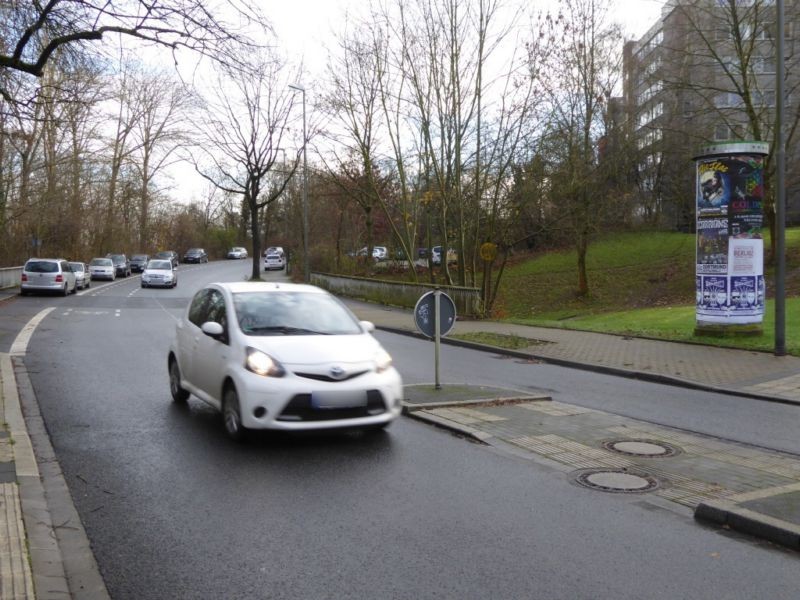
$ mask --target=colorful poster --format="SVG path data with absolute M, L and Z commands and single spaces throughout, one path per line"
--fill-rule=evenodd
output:
M 735 142 L 706 147 L 706 153 L 697 158 L 696 217 L 697 244 L 696 259 L 696 288 L 697 302 L 696 317 L 698 322 L 740 324 L 761 323 L 763 319 L 765 292 L 763 272 L 763 241 L 760 236 L 763 223 L 763 160 L 769 150 L 768 142 Z
M 697 263 L 696 274 L 722 274 L 727 273 L 728 249 L 728 220 L 723 218 L 704 218 L 697 221 Z

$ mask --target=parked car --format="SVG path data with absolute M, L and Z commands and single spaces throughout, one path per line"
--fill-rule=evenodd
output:
M 285 266 L 285 258 L 283 254 L 277 252 L 273 252 L 265 255 L 263 263 L 265 271 L 272 270 L 283 270 Z
M 244 259 L 248 258 L 248 251 L 243 247 L 232 247 L 227 254 L 227 259 Z
M 25 295 L 29 293 L 38 291 L 59 293 L 65 296 L 76 291 L 76 278 L 69 264 L 65 259 L 37 258 L 30 258 L 24 265 L 21 275 L 20 294 Z
M 432 264 L 437 265 L 441 265 L 442 255 L 442 246 L 434 246 L 431 250 L 431 260 Z M 452 264 L 457 262 L 457 255 L 454 249 L 448 249 L 447 254 L 447 260 L 448 264 Z
M 172 262 L 173 267 L 177 267 L 179 264 L 179 256 L 177 252 L 171 250 L 169 251 L 161 251 L 156 254 L 154 258 L 169 260 Z
M 273 254 L 276 253 L 281 255 L 285 257 L 285 252 L 282 246 L 271 246 L 267 247 L 263 254 L 265 256 L 269 254 Z
M 89 264 L 89 271 L 91 280 L 102 279 L 107 279 L 113 281 L 116 277 L 116 271 L 113 262 L 110 258 L 93 258 Z
M 131 275 L 131 271 L 130 264 L 125 254 L 107 254 L 107 258 L 110 258 L 114 264 L 115 272 L 117 276 L 127 277 Z
M 400 415 L 403 395 L 401 377 L 392 365 L 391 357 L 371 334 L 373 323 L 358 320 L 345 305 L 329 293 L 313 286 L 285 283 L 232 282 L 211 284 L 197 292 L 176 325 L 176 332 L 167 357 L 171 395 L 176 402 L 185 402 L 191 393 L 221 411 L 226 432 L 233 440 L 241 440 L 248 429 L 270 429 L 293 431 L 345 428 L 374 429 L 387 426 Z
M 143 272 L 149 260 L 149 256 L 145 254 L 136 254 L 131 257 L 130 262 L 130 266 L 131 272 L 136 272 L 140 273 Z
M 76 289 L 85 289 L 90 287 L 91 283 L 91 277 L 87 264 L 80 262 L 69 262 L 70 267 L 71 267 L 76 279 Z
M 388 249 L 384 246 L 373 246 L 372 256 L 375 261 L 386 260 L 388 257 Z M 367 256 L 368 248 L 364 247 L 358 251 L 357 256 Z
M 177 272 L 169 259 L 152 259 L 147 264 L 141 276 L 141 288 L 154 287 L 176 287 L 178 282 Z
M 204 249 L 200 248 L 191 248 L 184 254 L 183 259 L 183 263 L 208 263 L 208 257 Z

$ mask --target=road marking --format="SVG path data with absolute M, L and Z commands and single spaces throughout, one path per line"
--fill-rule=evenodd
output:
M 61 314 L 64 316 L 69 316 L 73 309 L 71 308 L 67 309 L 66 309 L 64 313 Z
M 56 309 L 54 307 L 50 307 L 41 311 L 31 319 L 28 322 L 19 333 L 12 344 L 9 354 L 12 355 L 24 355 L 27 351 L 28 344 L 33 333 L 40 322 L 51 312 Z
M 120 316 L 121 309 L 116 309 L 115 312 L 115 317 L 120 317 L 121 315 Z

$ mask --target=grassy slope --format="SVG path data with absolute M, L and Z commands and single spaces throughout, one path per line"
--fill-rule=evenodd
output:
M 524 324 L 572 328 L 679 340 L 765 350 L 774 348 L 774 303 L 768 299 L 774 294 L 773 269 L 767 269 L 767 309 L 764 322 L 764 335 L 758 338 L 719 339 L 694 337 L 695 234 L 649 232 L 616 234 L 591 244 L 587 258 L 590 295 L 587 299 L 574 294 L 578 282 L 575 251 L 553 252 L 519 259 L 506 269 L 496 308 L 496 317 Z M 786 232 L 787 248 L 787 350 L 800 355 L 800 280 L 800 229 L 791 229 Z

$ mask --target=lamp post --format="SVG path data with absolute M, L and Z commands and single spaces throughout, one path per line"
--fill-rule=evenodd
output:
M 306 91 L 304 87 L 297 85 L 289 84 L 289 88 L 302 92 L 303 112 L 303 240 L 304 262 L 304 280 L 307 284 L 310 280 L 309 246 L 308 233 L 308 205 L 307 188 L 308 184 L 307 163 L 307 145 L 306 122 Z
M 785 254 L 785 138 L 783 125 L 785 120 L 784 93 L 784 75 L 785 71 L 784 54 L 784 0 L 778 0 L 776 8 L 776 38 L 777 42 L 776 63 L 776 129 L 775 136 L 776 184 L 775 208 L 776 214 L 776 227 L 775 304 L 775 338 L 774 355 L 783 357 L 786 353 L 785 334 L 785 273 L 786 269 Z

